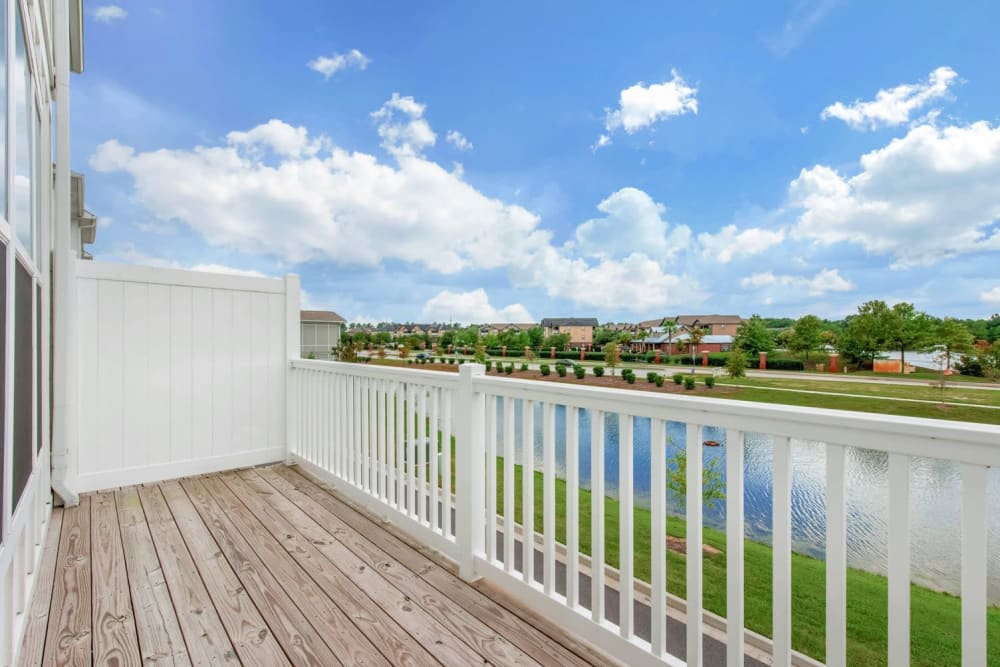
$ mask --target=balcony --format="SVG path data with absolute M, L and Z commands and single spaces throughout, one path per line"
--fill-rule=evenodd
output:
M 542 619 L 514 606 L 513 612 L 495 600 L 504 597 L 487 586 L 473 587 L 456 577 L 452 567 L 433 553 L 425 554 L 294 469 L 278 465 L 84 495 L 79 506 L 54 513 L 43 562 L 21 654 L 22 664 L 233 664 L 404 665 L 539 664 L 558 665 L 612 664 L 612 660 Z
M 883 650 L 871 661 L 903 666 L 953 636 L 948 661 L 987 665 L 987 633 L 989 606 L 987 503 L 990 467 L 1000 465 L 1000 427 L 537 382 L 487 375 L 474 364 L 449 373 L 299 359 L 297 282 L 79 263 L 75 277 L 78 297 L 76 403 L 62 409 L 67 441 L 53 451 L 52 486 L 78 493 L 79 506 L 49 510 L 45 459 L 29 487 L 37 514 L 19 514 L 12 558 L 0 561 L 0 580 L 13 582 L 0 639 L 21 664 L 155 660 L 336 664 L 502 664 L 757 665 L 847 665 L 868 662 L 855 637 L 859 620 L 884 624 Z M 911 489 L 926 460 L 955 469 L 954 555 L 944 565 L 961 574 L 947 612 L 927 627 L 926 595 L 911 585 L 917 519 Z M 882 460 L 888 510 L 882 620 L 867 616 L 850 594 L 848 529 L 854 521 L 848 472 L 857 451 Z M 802 634 L 799 561 L 793 554 L 793 488 L 802 481 L 792 459 L 802 450 L 813 453 L 821 486 L 819 588 L 808 612 L 819 618 L 820 636 Z M 721 558 L 673 554 L 668 547 L 668 447 L 683 447 L 687 463 L 683 504 L 687 545 L 701 545 L 707 533 L 702 471 L 714 458 L 724 464 L 725 492 Z M 746 568 L 751 549 L 748 470 L 766 467 L 767 541 L 771 549 L 766 570 Z

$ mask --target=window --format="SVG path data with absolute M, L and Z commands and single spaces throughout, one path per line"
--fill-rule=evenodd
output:
M 12 508 L 16 507 L 33 468 L 33 400 L 35 394 L 33 364 L 33 282 L 31 272 L 19 261 L 15 261 L 14 298 L 14 346 L 13 371 L 14 377 L 12 459 L 12 483 L 13 499 Z
M 8 91 L 7 90 L 7 44 L 6 3 L 0 3 L 0 55 L 0 218 L 7 219 L 8 215 L 7 196 L 7 135 L 6 128 Z
M 15 3 L 16 14 L 15 61 L 12 74 L 15 112 L 14 169 L 14 185 L 11 218 L 12 225 L 16 232 L 16 237 L 32 258 L 36 255 L 33 246 L 34 238 L 34 227 L 32 194 L 33 180 L 33 148 L 34 123 L 31 118 L 34 106 L 29 66 L 26 53 L 24 33 L 19 3 Z

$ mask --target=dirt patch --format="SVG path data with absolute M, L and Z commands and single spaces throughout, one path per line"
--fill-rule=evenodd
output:
M 687 548 L 686 539 L 667 535 L 666 541 L 668 549 L 677 553 L 686 554 Z M 703 555 L 708 556 L 715 556 L 722 553 L 720 550 L 710 545 L 704 544 L 702 546 Z

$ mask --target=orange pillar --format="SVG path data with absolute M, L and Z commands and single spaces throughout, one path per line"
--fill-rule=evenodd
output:
M 830 354 L 829 365 L 829 370 L 831 373 L 835 373 L 839 372 L 839 354 L 835 352 Z
M 524 349 L 524 355 L 527 359 L 530 355 L 530 346 L 525 346 Z
M 585 349 L 586 348 L 582 347 L 580 349 L 580 359 L 581 361 L 585 360 Z
M 503 345 L 505 346 L 502 346 L 502 357 L 506 357 L 507 355 L 507 346 Z
M 554 346 L 550 348 L 550 358 L 555 360 L 556 356 L 556 350 Z
M 655 352 L 655 356 L 654 363 L 659 364 L 661 361 L 661 354 L 660 350 L 656 350 Z
M 705 351 L 702 351 L 702 365 L 704 366 L 708 366 L 709 364 L 709 353 L 706 349 Z
M 767 370 L 767 365 L 766 361 L 767 357 L 767 352 L 761 350 L 760 354 L 759 369 L 762 370 Z

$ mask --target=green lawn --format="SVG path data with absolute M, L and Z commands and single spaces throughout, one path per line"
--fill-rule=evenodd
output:
M 935 667 L 960 664 L 961 611 L 959 598 L 913 585 L 911 589 L 911 663 L 916 666 Z M 885 665 L 887 661 L 887 580 L 883 577 L 850 568 L 847 573 L 848 615 L 848 664 L 854 666 Z M 793 553 L 792 560 L 793 648 L 823 661 L 825 652 L 825 562 Z M 771 608 L 772 550 L 768 546 L 747 540 L 744 545 L 746 627 L 770 637 L 771 631 Z M 704 528 L 704 542 L 721 550 L 722 554 L 704 557 L 704 608 L 725 617 L 726 601 L 726 535 L 721 531 Z M 634 571 L 637 578 L 650 582 L 650 551 L 651 517 L 649 510 L 634 509 Z M 616 500 L 605 498 L 605 551 L 607 564 L 617 568 L 620 506 Z M 669 591 L 683 598 L 686 593 L 685 556 L 668 550 L 667 578 Z M 581 488 L 579 515 L 581 551 L 589 555 L 591 546 L 591 493 Z M 1000 665 L 1000 609 L 991 607 L 988 611 L 989 665 Z M 556 539 L 565 543 L 565 480 L 556 479 Z M 543 525 L 543 474 L 534 472 L 534 520 L 536 528 Z M 515 465 L 515 520 L 520 522 L 522 510 L 522 468 Z M 670 517 L 665 528 L 670 535 L 685 537 L 686 525 L 682 519 Z M 503 514 L 502 459 L 497 459 L 497 495 L 498 513 Z
M 732 389 L 727 392 L 719 392 L 716 397 L 729 399 L 836 409 L 992 424 L 1000 424 L 1000 410 L 976 406 L 1000 406 L 1000 392 L 996 391 L 963 387 L 938 388 L 920 385 L 894 385 L 867 383 L 837 383 L 818 380 L 774 378 L 720 378 L 718 386 Z M 902 399 L 908 398 L 929 401 L 944 401 L 966 405 L 946 405 L 938 403 L 921 403 L 902 400 L 870 400 L 872 396 Z M 824 394 L 799 393 L 792 391 L 773 391 L 770 387 L 781 389 L 795 389 L 820 392 Z M 835 394 L 856 394 L 860 397 Z

